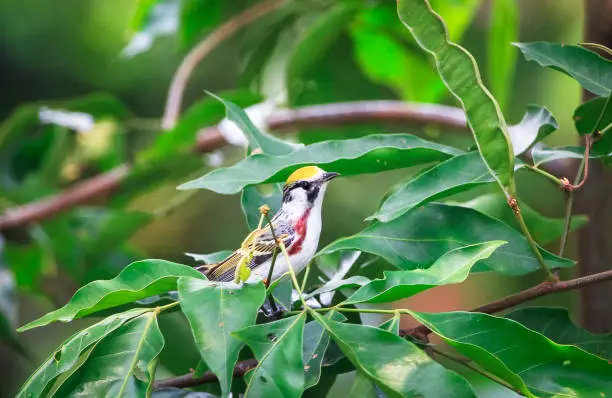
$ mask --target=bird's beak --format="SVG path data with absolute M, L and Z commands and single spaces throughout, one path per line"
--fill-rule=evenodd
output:
M 336 172 L 325 172 L 322 176 L 322 181 L 325 182 L 329 181 L 339 176 L 340 176 L 340 174 Z

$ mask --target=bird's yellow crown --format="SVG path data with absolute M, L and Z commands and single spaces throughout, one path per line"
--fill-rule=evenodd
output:
M 300 180 L 305 180 L 310 179 L 324 172 L 323 170 L 318 167 L 314 166 L 307 166 L 298 169 L 291 174 L 288 178 L 285 184 L 288 185 Z

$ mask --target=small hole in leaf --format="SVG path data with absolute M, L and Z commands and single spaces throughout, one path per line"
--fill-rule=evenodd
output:
M 268 339 L 273 342 L 276 340 L 277 336 L 273 333 L 269 333 L 267 336 Z
M 260 376 L 260 378 L 261 382 L 266 383 L 268 382 L 266 377 L 262 376 Z

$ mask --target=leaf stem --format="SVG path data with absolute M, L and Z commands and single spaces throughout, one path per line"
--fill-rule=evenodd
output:
M 557 282 L 558 278 L 551 270 L 546 264 L 540 251 L 535 241 L 526 225 L 519 208 L 517 203 L 516 205 L 511 205 L 513 211 L 521 229 L 528 242 L 531 249 L 539 263 L 540 267 L 545 271 L 549 280 Z
M 277 247 L 275 247 L 273 251 L 270 268 L 265 282 L 267 288 L 271 284 L 272 280 L 273 272 L 278 253 Z M 262 217 L 264 217 L 268 223 L 274 240 L 278 242 L 273 226 L 272 222 L 267 212 L 262 212 Z M 275 312 L 277 311 L 277 307 L 272 292 L 270 292 L 269 296 L 269 300 L 271 308 Z
M 167 304 L 167 305 L 156 307 L 153 309 L 151 309 L 157 313 L 159 313 L 175 307 L 179 305 L 180 303 L 180 301 L 175 301 L 175 302 Z
M 527 163 L 526 167 L 530 170 L 539 174 L 549 179 L 553 182 L 558 186 L 562 186 L 563 185 L 560 179 L 549 173 L 535 166 L 529 165 Z
M 310 267 L 311 269 L 310 262 L 307 266 L 302 280 L 301 289 L 302 293 L 305 289 L 305 287 L 310 271 Z
M 559 251 L 560 256 L 564 255 L 571 225 L 571 219 L 573 210 L 574 190 L 570 188 L 566 202 L 564 221 L 564 229 L 561 237 Z M 574 186 L 578 184 L 582 177 L 583 171 L 588 171 L 588 159 L 590 146 L 593 144 L 592 140 L 588 137 L 586 140 L 585 154 L 582 159 L 574 180 Z M 590 137 L 596 132 L 599 125 L 605 116 L 607 110 L 611 103 L 612 95 L 609 95 L 598 118 L 589 135 Z M 608 126 L 600 132 L 600 135 L 607 131 L 610 126 Z M 580 185 L 581 187 L 585 182 L 587 176 L 585 172 L 585 176 Z
M 516 389 L 506 382 L 487 372 L 482 370 L 475 366 L 470 363 L 469 360 L 465 360 L 448 353 L 446 353 L 431 346 L 430 345 L 431 350 L 435 353 L 459 364 L 460 364 L 477 373 L 504 387 L 509 389 L 521 395 L 525 395 Z
M 295 272 L 293 266 L 291 262 L 290 257 L 283 242 L 277 240 L 277 244 L 282 252 L 284 256 L 288 266 L 290 275 L 295 288 L 298 293 L 301 302 L 304 308 L 305 309 L 309 308 L 303 296 L 303 294 Z

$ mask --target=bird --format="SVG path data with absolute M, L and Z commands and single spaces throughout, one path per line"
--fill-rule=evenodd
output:
M 297 274 L 306 267 L 316 253 L 322 226 L 321 213 L 323 199 L 329 182 L 341 174 L 334 172 L 327 172 L 316 166 L 306 166 L 298 169 L 290 175 L 283 186 L 282 205 L 270 221 L 251 233 L 239 248 L 226 258 L 218 263 L 202 265 L 196 268 L 212 281 L 227 282 L 236 282 L 237 267 L 246 266 L 250 271 L 245 283 L 263 281 L 267 284 L 278 279 L 290 270 L 284 255 L 280 254 L 276 257 L 270 280 L 268 280 L 274 252 L 279 250 L 276 238 L 285 246 L 293 270 Z

